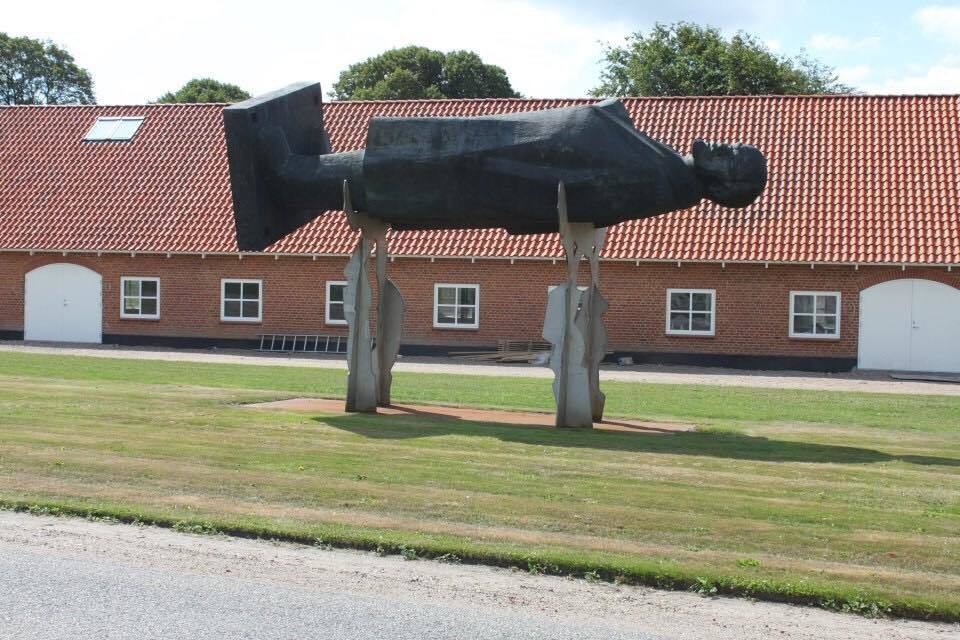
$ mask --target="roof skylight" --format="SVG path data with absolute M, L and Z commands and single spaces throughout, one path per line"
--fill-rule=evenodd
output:
M 84 139 L 86 141 L 128 141 L 133 138 L 143 121 L 145 117 L 98 117 Z

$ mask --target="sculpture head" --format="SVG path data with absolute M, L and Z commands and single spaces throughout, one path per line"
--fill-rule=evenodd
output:
M 766 160 L 760 151 L 751 145 L 745 144 L 711 143 L 698 139 L 693 142 L 692 155 L 693 167 L 699 180 L 702 184 L 705 197 L 723 206 L 735 208 L 745 207 L 753 202 L 764 189 L 767 179 Z

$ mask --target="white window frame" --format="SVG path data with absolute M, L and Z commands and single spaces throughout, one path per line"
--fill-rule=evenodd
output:
M 222 278 L 220 282 L 220 320 L 224 322 L 239 322 L 254 323 L 262 321 L 263 311 L 264 288 L 262 279 Z M 247 300 L 242 297 L 242 284 L 259 284 L 258 313 L 256 318 L 232 317 L 225 316 L 225 304 L 227 301 L 225 294 L 225 289 L 227 283 L 239 283 L 241 286 L 241 298 L 237 299 L 231 297 L 230 301 L 237 300 L 241 302 L 241 314 L 242 312 L 242 303 Z
M 841 332 L 841 292 L 837 291 L 790 291 L 790 298 L 788 324 L 788 337 L 793 338 L 821 340 L 839 340 Z M 814 332 L 816 329 L 816 316 L 819 315 L 823 316 L 836 315 L 836 332 L 828 334 L 804 333 L 798 333 L 794 331 L 795 305 L 795 300 L 797 296 L 814 296 L 814 309 L 812 313 L 803 313 L 799 315 L 813 316 L 814 322 Z M 816 309 L 816 296 L 824 297 L 831 296 L 836 298 L 836 314 L 817 314 Z
M 439 283 L 435 283 L 434 288 L 434 298 L 432 312 L 433 327 L 440 329 L 479 329 L 480 305 L 479 284 Z M 475 305 L 461 305 L 465 307 L 471 306 L 475 307 L 475 322 L 471 324 L 466 324 L 457 322 L 453 324 L 439 323 L 437 319 L 439 303 L 439 288 L 457 288 L 455 308 L 455 317 L 459 320 L 459 309 L 461 306 L 459 302 L 459 289 L 472 288 L 475 293 Z
M 120 281 L 120 317 L 126 319 L 151 320 L 156 320 L 160 318 L 160 279 L 156 277 L 132 276 L 121 276 Z M 141 283 L 141 293 L 138 297 L 142 300 L 144 297 L 142 294 L 142 282 L 148 281 L 156 283 L 156 314 L 134 314 L 126 312 L 125 298 L 129 297 L 125 295 L 126 285 L 127 281 L 136 281 Z M 147 296 L 148 299 L 153 296 Z
M 145 116 L 110 116 L 106 117 L 97 117 L 85 136 L 84 141 L 94 142 L 115 141 L 128 141 L 134 138 L 145 120 Z M 132 134 L 126 137 L 117 137 L 117 131 L 122 122 L 133 122 L 134 120 L 138 123 Z M 109 134 L 96 137 L 91 136 L 95 129 L 102 123 L 108 123 L 113 122 L 113 128 L 109 130 Z
M 346 319 L 342 320 L 332 319 L 330 314 L 331 300 L 331 287 L 334 285 L 340 285 L 346 287 L 348 283 L 345 281 L 327 281 L 325 291 L 325 324 L 343 326 L 347 325 Z M 344 304 L 346 303 L 337 302 L 337 304 Z
M 666 306 L 665 329 L 667 335 L 684 336 L 715 336 L 717 298 L 715 289 L 668 288 L 666 295 Z M 711 306 L 709 310 L 710 318 L 710 327 L 709 331 L 687 329 L 689 330 L 671 329 L 671 311 L 676 312 L 680 310 L 671 310 L 671 298 L 673 293 L 706 294 L 710 294 Z M 703 311 L 688 311 L 688 313 L 706 313 Z

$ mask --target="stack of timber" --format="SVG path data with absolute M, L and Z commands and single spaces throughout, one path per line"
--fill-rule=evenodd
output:
M 500 340 L 498 344 L 497 351 L 491 351 L 449 352 L 450 356 L 481 362 L 531 362 L 550 354 L 551 346 L 548 342 L 528 340 Z

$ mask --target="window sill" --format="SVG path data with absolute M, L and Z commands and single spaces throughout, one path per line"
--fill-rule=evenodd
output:
M 220 318 L 220 324 L 232 325 L 236 324 L 247 325 L 260 325 L 263 323 L 262 319 L 232 319 Z
M 125 316 L 121 315 L 119 319 L 122 321 L 147 322 L 158 322 L 161 318 L 158 316 L 147 316 L 143 317 L 135 316 Z
M 665 336 L 669 337 L 690 338 L 715 338 L 716 336 L 715 332 L 713 333 L 697 333 L 675 332 L 666 332 Z
M 475 331 L 479 329 L 479 325 L 468 326 L 462 325 L 442 325 L 434 324 L 433 329 L 450 330 Z
M 349 324 L 345 321 L 326 321 L 324 322 L 325 326 L 341 327 L 345 327 Z
M 840 341 L 840 335 L 812 335 L 792 334 L 787 337 L 792 340 L 811 341 Z

